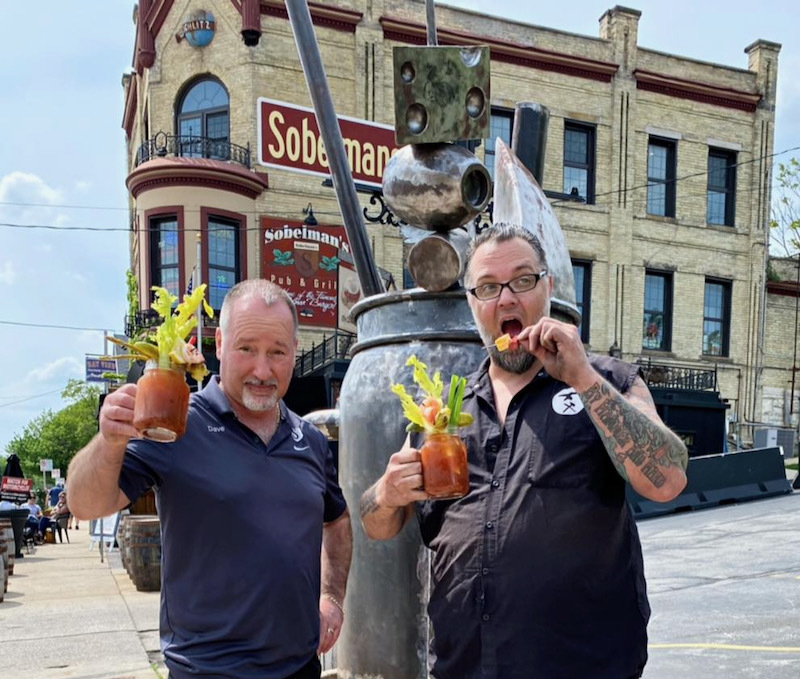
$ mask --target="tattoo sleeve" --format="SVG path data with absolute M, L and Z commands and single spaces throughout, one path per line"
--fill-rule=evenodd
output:
M 360 518 L 368 534 L 372 537 L 391 537 L 397 533 L 403 528 L 405 519 L 405 510 L 401 507 L 385 507 L 378 502 L 376 484 L 363 493 L 360 502 Z
M 686 468 L 688 457 L 685 446 L 666 426 L 653 421 L 649 416 L 638 409 L 603 380 L 583 392 L 580 396 L 594 424 L 617 471 L 626 481 L 630 481 L 628 470 L 633 466 L 656 488 L 661 488 L 667 481 L 666 475 L 672 467 Z M 626 460 L 631 463 L 626 470 Z

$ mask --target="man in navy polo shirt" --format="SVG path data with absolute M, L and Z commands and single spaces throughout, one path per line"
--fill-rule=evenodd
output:
M 472 242 L 465 279 L 470 307 L 489 356 L 469 380 L 462 409 L 475 417 L 474 424 L 462 430 L 469 454 L 470 491 L 463 499 L 432 502 L 421 488 L 420 441 L 412 440 L 390 458 L 385 474 L 362 496 L 361 518 L 368 535 L 379 540 L 394 537 L 416 510 L 424 543 L 433 550 L 432 589 L 428 610 L 433 628 L 431 674 L 437 679 L 632 679 L 641 675 L 647 658 L 648 605 L 638 533 L 625 501 L 625 481 L 650 500 L 667 501 L 678 495 L 686 484 L 687 449 L 659 418 L 648 390 L 634 366 L 608 357 L 587 356 L 576 328 L 548 317 L 553 285 L 542 246 L 529 231 L 515 226 L 495 225 Z M 497 351 L 493 341 L 504 333 L 513 336 L 508 351 Z
M 192 395 L 186 434 L 174 443 L 160 444 L 138 439 L 132 424 L 136 385 L 127 385 L 107 396 L 100 414 L 100 434 L 74 458 L 69 471 L 70 502 L 73 512 L 82 519 L 107 515 L 128 505 L 151 487 L 156 488 L 162 537 L 161 642 L 171 679 L 206 677 L 238 679 L 303 679 L 320 677 L 318 654 L 332 648 L 344 623 L 342 607 L 353 545 L 350 520 L 325 436 L 281 404 L 293 373 L 297 343 L 297 312 L 289 295 L 278 286 L 263 280 L 248 280 L 233 286 L 224 300 L 216 340 L 221 372 L 200 392 Z

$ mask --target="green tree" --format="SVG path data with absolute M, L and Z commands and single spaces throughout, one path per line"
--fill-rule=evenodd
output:
M 775 256 L 792 256 L 800 251 L 800 160 L 793 158 L 786 163 L 779 163 L 774 181 L 772 208 L 773 217 L 771 221 L 770 248 Z
M 97 431 L 97 412 L 99 400 L 100 388 L 78 380 L 70 380 L 60 396 L 69 404 L 57 412 L 46 410 L 28 423 L 21 434 L 16 434 L 7 446 L 8 453 L 16 453 L 19 457 L 26 477 L 40 479 L 39 459 L 52 459 L 54 467 L 62 470 L 62 474 L 66 473 L 67 466 L 76 453 L 87 444 Z

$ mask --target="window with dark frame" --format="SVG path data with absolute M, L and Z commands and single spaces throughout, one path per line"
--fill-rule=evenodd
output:
M 203 157 L 217 159 L 229 159 L 230 153 L 229 140 L 229 95 L 224 86 L 217 79 L 205 78 L 194 83 L 183 95 L 177 108 L 177 133 L 180 137 L 180 155 L 191 157 Z
M 708 158 L 707 216 L 707 223 L 720 225 L 735 226 L 736 178 L 736 172 L 737 156 L 736 152 L 720 149 L 710 148 Z
M 649 350 L 664 351 L 671 351 L 672 303 L 673 299 L 672 288 L 672 274 L 668 272 L 645 271 L 645 280 L 642 347 Z
M 702 354 L 710 356 L 728 356 L 730 348 L 731 281 L 706 279 L 705 284 L 703 330 L 703 339 Z
M 208 294 L 209 304 L 216 310 L 220 310 L 225 296 L 230 288 L 241 280 L 240 243 L 240 224 L 235 221 L 210 215 L 207 226 L 208 260 Z
M 675 189 L 676 169 L 676 144 L 674 140 L 660 138 L 651 136 L 649 140 L 648 151 L 647 214 L 665 217 L 675 217 L 676 193 Z
M 591 302 L 591 279 L 592 265 L 590 261 L 582 260 L 572 260 L 572 264 L 575 288 L 576 300 L 576 305 L 581 315 L 581 323 L 578 328 L 583 344 L 589 344 L 590 340 L 590 336 L 589 332 L 590 326 Z
M 594 204 L 595 200 L 595 130 L 594 126 L 569 121 L 565 121 L 564 128 L 563 192 L 569 194 L 575 189 L 580 197 L 584 198 L 587 204 Z
M 161 216 L 150 218 L 149 222 L 150 268 L 151 285 L 165 288 L 174 296 L 181 297 L 183 293 L 180 282 L 179 224 L 176 216 Z
M 495 139 L 499 136 L 510 148 L 512 141 L 512 136 L 514 112 L 508 109 L 492 108 L 490 122 L 490 136 L 485 141 L 485 154 L 484 163 L 489 172 L 490 176 L 494 178 Z

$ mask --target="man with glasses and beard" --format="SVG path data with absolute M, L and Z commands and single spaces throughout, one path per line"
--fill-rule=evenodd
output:
M 293 373 L 298 342 L 298 315 L 291 297 L 280 287 L 266 280 L 250 279 L 231 287 L 223 301 L 215 343 L 221 373 L 191 397 L 186 433 L 174 443 L 164 444 L 142 440 L 132 424 L 136 385 L 126 385 L 106 397 L 100 415 L 100 434 L 71 461 L 68 478 L 71 510 L 83 520 L 110 514 L 128 505 L 152 487 L 156 489 L 162 537 L 161 642 L 171 679 L 186 679 L 197 676 L 233 679 L 320 679 L 321 669 L 318 653 L 328 652 L 339 636 L 352 548 L 351 523 L 326 437 L 282 404 Z
M 512 225 L 498 224 L 479 235 L 471 245 L 465 277 L 469 305 L 489 356 L 469 379 L 462 410 L 475 416 L 474 424 L 458 431 L 467 443 L 470 471 L 470 492 L 459 500 L 431 501 L 423 490 L 418 438 L 411 438 L 390 459 L 384 474 L 361 498 L 361 519 L 368 536 L 385 540 L 397 535 L 416 510 L 423 541 L 432 551 L 432 584 L 428 610 L 433 629 L 430 652 L 431 675 L 437 679 L 627 679 L 640 677 L 647 659 L 648 606 L 639 537 L 625 499 L 626 482 L 645 498 L 669 502 L 686 486 L 687 449 L 659 418 L 650 394 L 636 367 L 611 357 L 587 355 L 576 327 L 549 317 L 553 282 L 542 246 L 528 230 Z M 512 337 L 508 349 L 500 352 L 493 342 L 505 333 Z

